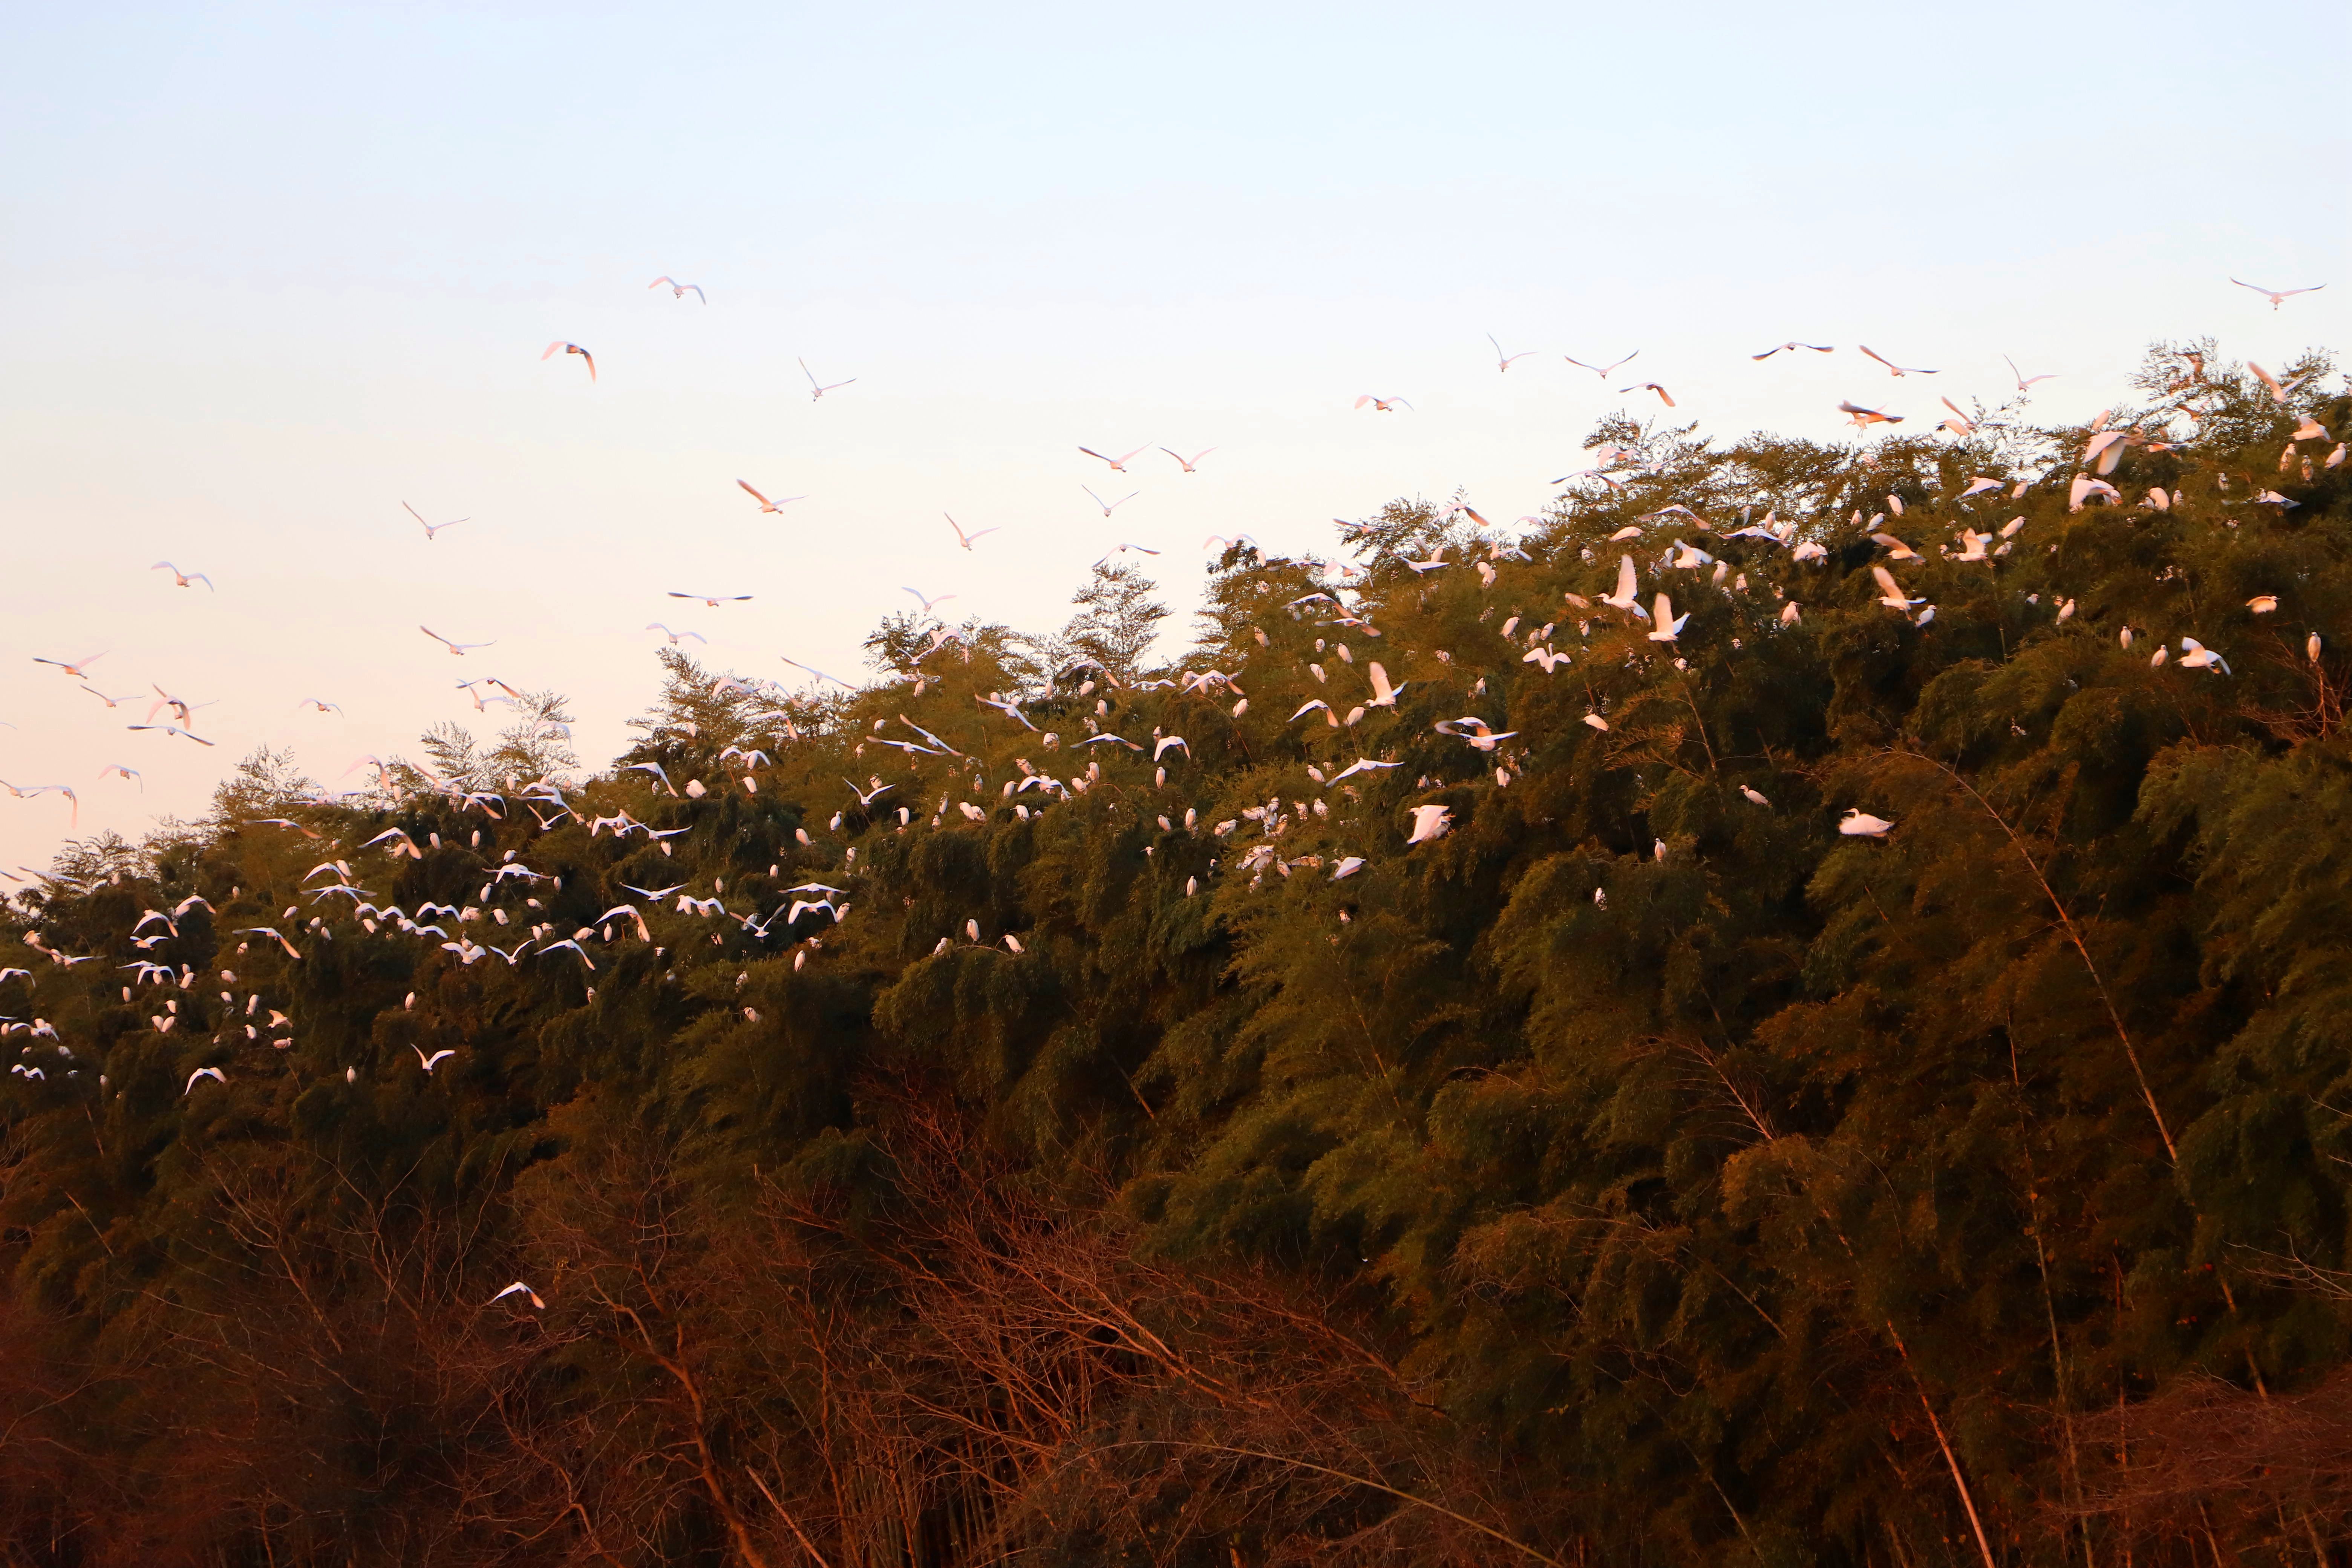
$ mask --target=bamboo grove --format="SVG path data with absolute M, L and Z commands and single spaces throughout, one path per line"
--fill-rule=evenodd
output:
M 2099 429 L 2035 427 L 2019 405 L 1845 447 L 1612 423 L 1549 513 L 1514 531 L 1419 501 L 1346 527 L 1330 562 L 1225 547 L 1188 648 L 1134 569 L 1105 563 L 1056 633 L 900 617 L 877 629 L 865 688 L 792 692 L 669 651 L 638 742 L 600 772 L 576 765 L 551 693 L 501 737 L 444 729 L 358 794 L 327 795 L 278 755 L 249 758 L 204 820 L 74 847 L 1 910 L 9 1075 L 0 1099 L 0 1524 L 12 1563 L 1170 1564 L 1415 1563 L 2102 1564 L 2327 1561 L 2352 1531 L 2350 1171 L 2352 517 L 2338 445 L 2352 411 L 2320 356 L 2260 378 L 2201 344 L 2161 346 Z M 1678 632 L 1605 602 L 1622 554 L 1687 617 Z

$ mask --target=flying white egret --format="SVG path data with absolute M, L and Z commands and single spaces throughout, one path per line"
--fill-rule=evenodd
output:
M 764 513 L 779 513 L 784 505 L 808 498 L 804 496 L 785 497 L 779 500 L 772 500 L 761 491 L 739 478 L 738 485 L 759 503 L 760 510 Z
M 1616 361 L 1605 365 L 1595 365 L 1577 359 L 1572 356 L 1562 356 L 1568 363 L 1592 371 L 1604 381 L 1616 370 L 1638 355 L 1641 351 L 1637 350 Z
M 2020 371 L 2013 359 L 2004 354 L 2003 359 L 2009 365 L 2015 379 L 2018 391 L 2021 394 L 2028 392 L 2032 385 L 2042 380 L 2054 378 L 2057 373 L 2047 373 L 2028 376 Z
M 1639 605 L 1635 563 L 1630 554 L 1622 554 L 1615 589 L 1612 594 L 1601 596 L 1600 602 L 1619 609 L 1638 615 L 1642 613 Z
M 1874 565 L 1871 570 L 1881 591 L 1878 602 L 1889 607 L 1907 614 L 1912 606 L 1925 602 L 1924 598 L 1906 597 L 1902 588 L 1891 573 L 1883 565 Z
M 126 726 L 130 731 L 159 731 L 168 735 L 176 735 L 189 739 L 207 747 L 213 747 L 215 743 L 176 725 L 168 724 L 137 724 Z
M 839 383 L 821 384 L 806 365 L 804 358 L 797 361 L 813 387 L 813 401 L 821 399 L 825 393 L 855 383 L 856 378 L 850 378 Z
M 1909 374 L 1937 374 L 1937 371 L 1899 366 L 1864 345 L 1859 345 L 1861 353 L 1889 369 L 1892 375 L 1898 378 Z
M 495 645 L 495 640 L 471 644 L 459 644 L 433 632 L 420 624 L 419 630 L 432 639 L 441 643 L 455 656 L 461 657 L 468 651 Z
M 2304 293 L 2316 291 L 2325 288 L 2325 284 L 2296 289 L 2274 289 L 2240 280 L 2232 277 L 2230 280 L 2238 286 L 2249 289 L 2267 298 L 2275 310 L 2284 300 Z
M 2179 639 L 2182 654 L 2179 663 L 2185 668 L 2207 668 L 2221 674 L 2232 673 L 2224 658 L 2217 652 L 2205 647 L 2193 638 L 2184 637 Z
M 1518 358 L 1530 357 L 1535 351 L 1523 351 L 1517 353 L 1507 353 L 1501 348 L 1499 342 L 1493 334 L 1488 333 L 1489 342 L 1494 345 L 1498 362 L 1498 370 L 1507 373 L 1511 364 Z
M 561 341 L 550 343 L 542 353 L 542 363 L 559 352 L 581 356 L 587 365 L 593 383 L 596 378 L 595 363 L 590 352 L 575 343 Z
M 999 529 L 995 527 L 978 530 L 967 534 L 950 515 L 943 513 L 958 538 L 961 546 L 969 552 L 974 541 Z
M 1654 608 L 1655 619 L 1654 628 L 1647 635 L 1647 640 L 1669 643 L 1677 641 L 1679 633 L 1689 618 L 1689 611 L 1679 617 L 1675 616 L 1669 594 L 1660 592 L 1654 596 Z
M 424 529 L 429 543 L 440 530 L 470 520 L 465 517 L 439 524 L 429 523 L 408 503 L 404 500 L 401 504 Z

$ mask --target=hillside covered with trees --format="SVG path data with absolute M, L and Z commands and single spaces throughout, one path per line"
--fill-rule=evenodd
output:
M 1546 517 L 1504 529 L 1464 508 L 1398 501 L 1312 561 L 1225 546 L 1188 647 L 1125 557 L 1100 565 L 1056 633 L 899 616 L 875 630 L 869 684 L 790 691 L 665 650 L 662 687 L 626 755 L 581 767 L 556 693 L 529 695 L 502 736 L 442 729 L 357 795 L 328 795 L 279 756 L 248 758 L 205 820 L 75 847 L 0 908 L 8 1078 L 0 1106 L 0 1534 L 10 1563 L 1129 1564 L 2179 1564 L 2340 1561 L 2352 1531 L 2352 539 L 2343 384 L 2321 357 L 2257 374 L 2196 343 L 2152 351 L 2133 405 L 2090 428 L 2040 428 L 2021 404 L 1834 446 L 1612 423 Z

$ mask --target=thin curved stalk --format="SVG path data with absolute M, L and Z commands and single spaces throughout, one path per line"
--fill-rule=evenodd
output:
M 1378 1491 L 1454 1521 L 1549 1568 L 1566 1568 L 1560 1561 L 1506 1533 L 1455 1510 L 1375 1479 L 1284 1455 L 1213 1444 L 1194 1443 L 1173 1439 L 1137 1439 L 1105 1446 L 1099 1452 L 1131 1447 L 1159 1447 L 1223 1454 L 1286 1465 Z
M 1963 775 L 1939 759 L 1919 752 L 1896 749 L 1893 754 L 1926 762 L 1945 773 L 1997 823 L 2050 902 L 2065 934 L 2084 963 L 2123 1048 L 2171 1163 L 2177 1166 L 2179 1159 L 2177 1144 L 2154 1094 L 2134 1043 L 2075 921 L 2012 825 Z

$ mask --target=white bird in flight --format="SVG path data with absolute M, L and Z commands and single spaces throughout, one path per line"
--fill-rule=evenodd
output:
M 901 589 L 917 598 L 924 614 L 929 615 L 935 605 L 957 597 L 953 593 L 929 598 L 919 590 L 910 586 L 906 586 Z
M 1501 741 L 1514 737 L 1518 731 L 1494 731 L 1482 721 L 1471 715 L 1456 720 L 1437 721 L 1433 727 L 1436 731 L 1461 739 L 1476 750 L 1492 753 Z
M 1489 341 L 1494 346 L 1498 361 L 1498 370 L 1507 373 L 1511 363 L 1518 358 L 1530 357 L 1535 351 L 1524 351 L 1517 354 L 1507 353 L 1501 348 L 1499 342 L 1493 334 L 1488 333 Z
M 813 401 L 820 399 L 825 393 L 854 383 L 856 378 L 850 378 L 843 382 L 832 384 L 820 384 L 806 365 L 803 358 L 797 361 L 813 387 Z
M 216 1067 L 209 1067 L 197 1069 L 190 1075 L 184 1089 L 184 1096 L 192 1091 L 194 1084 L 200 1079 L 209 1078 L 224 1085 L 226 1081 L 225 1074 Z
M 428 1057 L 420 1047 L 412 1045 L 412 1049 L 416 1055 L 425 1072 L 430 1074 L 440 1061 L 456 1054 L 453 1048 L 443 1048 Z
M 708 607 L 716 608 L 723 603 L 749 602 L 752 595 L 711 595 L 697 593 L 668 591 L 667 596 L 702 603 Z
M 169 724 L 133 724 L 126 727 L 131 731 L 160 731 L 167 734 L 182 736 L 211 748 L 215 743 L 176 725 Z
M 707 296 L 698 285 L 679 282 L 667 275 L 656 279 L 648 285 L 649 289 L 668 285 L 672 289 L 674 298 L 682 299 L 684 293 L 689 290 L 697 294 L 698 300 L 707 305 Z
M 462 657 L 464 653 L 478 648 L 495 645 L 495 641 L 473 644 L 460 644 L 431 632 L 429 628 L 420 625 L 419 629 L 426 636 L 446 647 L 454 656 Z
M 559 352 L 581 356 L 587 364 L 593 383 L 596 378 L 596 371 L 593 354 L 578 344 L 562 341 L 557 341 L 550 344 L 542 353 L 542 363 Z
M 1407 840 L 1408 846 L 1432 841 L 1444 836 L 1451 826 L 1451 808 L 1443 805 L 1424 805 L 1409 807 L 1413 818 L 1413 826 Z
M 2179 662 L 2185 668 L 2210 668 L 2222 674 L 2231 673 L 2225 658 L 2217 652 L 2205 647 L 2193 638 L 2183 637 L 2179 641 L 2184 653 Z
M 1679 632 L 1689 618 L 1689 611 L 1678 618 L 1675 616 L 1670 595 L 1662 592 L 1656 595 L 1654 603 L 1654 629 L 1647 634 L 1648 640 L 1662 642 L 1674 642 L 1677 640 Z
M 1898 378 L 1909 374 L 1935 374 L 1940 372 L 1913 367 L 1902 367 L 1864 345 L 1858 345 L 1861 353 L 1889 369 L 1892 375 Z
M 32 661 L 54 666 L 62 669 L 68 675 L 79 679 L 87 679 L 86 665 L 106 656 L 102 653 L 82 657 L 76 660 L 58 660 L 36 656 Z
M 1083 446 L 1076 447 L 1079 451 L 1107 463 L 1113 472 L 1127 472 L 1126 464 L 1134 458 L 1151 447 L 1148 445 L 1134 449 L 1124 455 L 1114 458 Z
M 1172 449 L 1162 447 L 1159 448 L 1177 460 L 1184 472 L 1190 474 L 1196 471 L 1196 466 L 1202 458 L 1217 448 L 1213 447 L 1202 449 L 1188 459 Z
M 782 661 L 825 680 L 831 681 L 847 689 L 855 690 L 856 689 L 849 683 L 821 670 L 792 659 L 788 657 L 779 655 Z
M 671 646 L 677 646 L 682 638 L 690 638 L 707 646 L 707 639 L 698 633 L 690 631 L 674 631 L 662 623 L 649 623 L 645 629 L 660 631 L 667 637 Z
M 1655 393 L 1668 408 L 1677 406 L 1675 401 L 1664 386 L 1652 381 L 1616 390 L 1621 394 L 1646 391 Z
M 506 1298 L 519 1293 L 527 1297 L 536 1310 L 545 1310 L 545 1301 L 523 1281 L 517 1280 L 497 1293 L 488 1304 L 494 1304 Z
M 429 523 L 410 505 L 404 500 L 401 504 L 425 530 L 428 542 L 443 529 L 470 520 L 465 517 L 439 524 Z
M 1359 396 L 1353 405 L 1360 410 L 1369 404 L 1381 412 L 1390 412 L 1399 405 L 1412 410 L 1412 405 L 1401 397 L 1391 396 L 1384 398 L 1374 395 L 1366 394 Z
M 1622 554 L 1617 584 L 1613 593 L 1601 596 L 1601 602 L 1621 610 L 1639 614 L 1635 565 L 1633 557 Z
M 2326 285 L 2311 286 L 2305 288 L 2278 290 L 2246 282 L 2231 277 L 2231 280 L 2238 286 L 2247 288 L 2266 297 L 2276 310 L 2286 298 L 2324 289 Z
M 1851 422 L 1858 427 L 1864 427 L 1874 423 L 1902 423 L 1904 416 L 1889 415 L 1878 410 L 1864 407 L 1848 401 L 1842 401 L 1838 406 L 1840 411 L 1849 416 Z
M 2020 393 L 2026 393 L 2032 384 L 2043 380 L 2054 378 L 2057 373 L 2046 373 L 2028 377 L 2021 371 L 2010 356 L 2004 355 L 2004 361 L 2009 364 Z
M 739 478 L 738 485 L 759 502 L 760 510 L 765 513 L 779 513 L 782 506 L 808 497 L 804 496 L 785 497 L 779 500 L 772 500 L 761 492 Z
M 1095 502 L 1101 509 L 1106 520 L 1111 516 L 1116 508 L 1135 498 L 1140 492 L 1132 492 L 1115 502 L 1106 502 L 1089 488 L 1082 485 L 1082 489 Z
M 173 574 L 176 585 L 184 588 L 190 586 L 193 582 L 201 581 L 211 590 L 216 592 L 216 588 L 205 574 L 183 572 L 169 561 L 159 561 L 150 570 L 168 570 Z
M 967 552 L 971 551 L 974 541 L 999 529 L 993 526 L 966 533 L 950 515 L 943 513 L 958 538 L 961 546 Z
M 1911 606 L 1924 603 L 1924 599 L 1906 597 L 1898 583 L 1885 565 L 1873 565 L 1872 572 L 1881 592 L 1878 603 L 1907 614 Z
M 1563 356 L 1567 363 L 1592 371 L 1605 382 L 1613 371 L 1638 356 L 1640 351 L 1636 350 L 1617 361 L 1605 365 L 1595 365 L 1577 359 L 1572 356 Z
M 1776 346 L 1762 353 L 1751 355 L 1751 359 L 1760 362 L 1780 353 L 1802 349 L 1822 353 L 1833 353 L 1835 349 L 1831 345 L 1819 345 L 1791 341 Z

